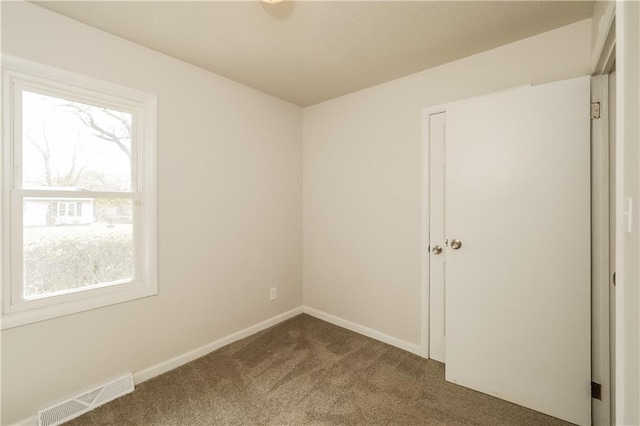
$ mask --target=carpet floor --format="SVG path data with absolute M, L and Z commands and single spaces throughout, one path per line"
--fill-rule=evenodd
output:
M 567 423 L 517 405 L 444 381 L 444 364 L 429 360 L 303 314 L 249 337 L 229 345 L 176 369 L 138 385 L 135 391 L 71 421 L 67 425 L 320 425 L 563 425 Z

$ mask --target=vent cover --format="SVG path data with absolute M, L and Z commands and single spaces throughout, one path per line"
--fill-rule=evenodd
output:
M 119 397 L 129 393 L 133 392 L 134 388 L 133 378 L 131 373 L 128 374 L 84 393 L 76 396 L 45 409 L 38 411 L 38 426 L 56 426 L 79 416 Z

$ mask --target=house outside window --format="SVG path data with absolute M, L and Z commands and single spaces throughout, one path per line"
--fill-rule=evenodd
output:
M 57 201 L 53 199 L 49 202 L 55 202 L 57 206 L 56 225 L 67 224 L 90 224 L 95 222 L 95 219 L 93 215 L 93 199 L 76 199 L 64 201 Z M 46 217 L 42 217 L 40 222 L 46 223 Z M 39 201 L 29 201 L 29 203 L 34 203 Z M 39 200 L 42 202 L 46 200 Z
M 157 294 L 156 213 L 156 131 L 157 101 L 156 96 L 11 57 L 2 58 L 3 100 L 5 127 L 4 150 L 2 254 L 3 260 L 2 329 L 71 313 Z

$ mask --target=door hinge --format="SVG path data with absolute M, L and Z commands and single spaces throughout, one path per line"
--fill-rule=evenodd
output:
M 591 384 L 591 396 L 593 399 L 602 400 L 601 387 L 601 385 L 592 381 Z
M 591 119 L 597 119 L 601 117 L 600 108 L 600 102 L 593 102 L 595 103 L 591 103 Z

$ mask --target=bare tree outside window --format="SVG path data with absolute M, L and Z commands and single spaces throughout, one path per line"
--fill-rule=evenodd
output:
M 96 107 L 72 102 L 64 105 L 80 119 L 86 128 L 92 130 L 94 136 L 107 142 L 114 143 L 130 160 L 131 154 L 130 150 L 132 130 L 131 115 L 101 107 Z M 111 123 L 95 118 L 99 114 L 115 120 Z

